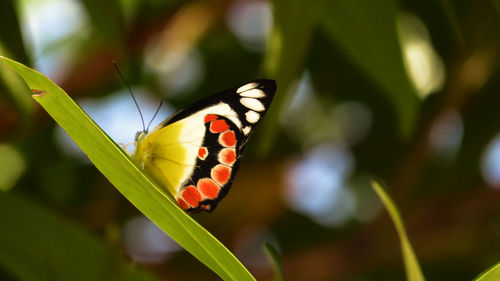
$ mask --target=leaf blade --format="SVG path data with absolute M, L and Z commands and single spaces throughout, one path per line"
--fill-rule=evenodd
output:
M 475 278 L 473 281 L 495 281 L 500 280 L 500 262 L 496 264 L 487 269 Z
M 283 270 L 280 258 L 280 256 L 277 250 L 270 244 L 266 243 L 264 246 L 264 250 L 265 249 L 268 256 L 268 258 L 273 264 L 274 271 L 275 277 L 271 280 L 276 281 L 283 281 Z
M 402 253 L 404 260 L 406 270 L 407 280 L 410 281 L 424 281 L 425 279 L 421 270 L 416 256 L 411 245 L 398 210 L 396 206 L 390 197 L 383 188 L 376 180 L 371 182 L 372 187 L 379 197 L 387 210 L 396 228 L 400 241 Z
M 391 0 L 373 1 L 345 0 L 325 1 L 324 12 L 322 22 L 328 35 L 362 71 L 383 89 L 392 102 L 400 121 L 399 125 L 402 136 L 409 136 L 415 125 L 419 104 L 415 90 L 406 72 L 396 27 L 397 9 L 395 1 Z
M 80 228 L 54 215 L 37 205 L 10 193 L 0 193 L 0 223 L 3 227 L 0 233 L 0 265 L 21 280 L 38 280 L 43 281 L 56 280 L 67 280 L 84 281 L 116 279 L 123 280 L 129 276 L 141 276 L 142 280 L 148 281 L 155 280 L 144 271 L 125 262 L 116 251 L 110 245 L 96 239 Z

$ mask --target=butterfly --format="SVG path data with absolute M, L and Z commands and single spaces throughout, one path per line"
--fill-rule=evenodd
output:
M 172 194 L 180 207 L 188 212 L 213 211 L 217 204 L 228 192 L 239 166 L 242 155 L 251 134 L 266 113 L 272 101 L 276 88 L 275 80 L 260 79 L 212 95 L 198 101 L 170 116 L 150 132 L 146 130 L 136 133 L 135 147 L 133 158 L 137 165 L 158 183 Z

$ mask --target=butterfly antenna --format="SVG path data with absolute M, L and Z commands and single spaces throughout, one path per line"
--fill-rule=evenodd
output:
M 160 103 L 153 116 L 151 120 L 148 124 L 147 129 L 146 127 L 146 131 L 148 131 L 151 124 L 159 112 L 160 109 L 163 103 L 163 101 L 160 101 Z
M 117 65 L 116 61 L 112 60 L 114 61 L 112 62 L 115 68 L 129 90 L 130 94 L 131 95 L 136 106 L 140 115 L 143 127 L 143 130 L 145 133 L 146 129 L 144 119 L 141 111 L 137 101 L 129 85 L 123 75 L 119 69 L 118 65 Z

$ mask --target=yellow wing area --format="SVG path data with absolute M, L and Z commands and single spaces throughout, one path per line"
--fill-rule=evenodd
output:
M 175 197 L 185 187 L 185 183 L 190 180 L 194 172 L 199 150 L 202 144 L 206 131 L 204 117 L 208 114 L 212 114 L 217 112 L 221 112 L 227 115 L 231 118 L 236 115 L 228 105 L 221 104 L 201 110 L 189 116 L 164 127 L 161 124 L 149 134 L 140 133 L 136 141 L 136 147 L 133 157 L 135 162 L 149 175 L 159 184 L 172 194 Z
M 176 122 L 163 128 L 154 131 L 137 140 L 136 147 L 133 157 L 137 164 L 158 183 L 169 191 L 175 197 L 177 189 L 184 180 L 188 172 L 193 169 L 193 163 L 189 159 L 186 144 L 180 141 L 182 133 L 183 126 L 182 122 Z

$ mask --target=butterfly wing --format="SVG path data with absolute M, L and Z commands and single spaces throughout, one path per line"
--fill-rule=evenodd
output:
M 201 100 L 176 113 L 157 126 L 153 131 L 137 141 L 137 147 L 134 153 L 134 158 L 138 164 L 158 182 L 173 194 L 179 204 L 183 209 L 196 212 L 201 210 L 212 211 L 220 200 L 227 194 L 239 166 L 239 162 L 249 137 L 268 109 L 273 97 L 276 87 L 275 81 L 261 79 L 224 91 Z

